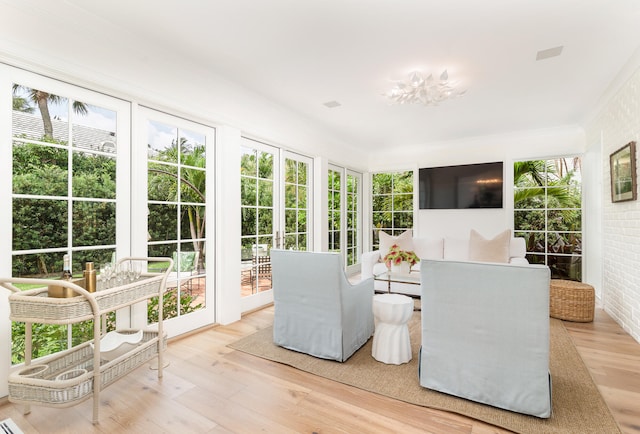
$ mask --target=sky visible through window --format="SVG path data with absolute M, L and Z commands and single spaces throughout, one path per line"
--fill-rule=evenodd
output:
M 112 110 L 88 104 L 87 103 L 88 113 L 84 114 L 79 114 L 72 112 L 72 120 L 74 124 L 116 133 L 116 112 Z M 175 131 L 168 125 L 158 122 L 151 121 L 149 125 L 147 137 L 148 143 L 154 151 L 160 151 L 166 149 L 166 144 L 171 143 L 176 137 Z M 51 119 L 67 122 L 69 116 L 68 103 L 68 99 L 63 99 L 57 103 L 49 101 L 48 106 L 50 113 Z M 15 96 L 26 99 L 34 110 L 32 115 L 40 119 L 41 117 L 40 111 L 36 104 L 30 101 L 28 93 L 28 89 L 21 88 L 16 92 Z M 181 137 L 186 139 L 188 143 L 196 144 L 202 144 L 202 135 L 194 133 L 184 129 L 180 129 L 180 133 Z

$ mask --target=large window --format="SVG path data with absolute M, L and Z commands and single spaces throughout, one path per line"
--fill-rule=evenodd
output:
M 355 265 L 359 262 L 362 245 L 361 220 L 362 220 L 361 207 L 362 174 L 354 172 L 347 171 L 346 184 L 346 263 L 347 267 Z
M 581 281 L 582 277 L 582 240 L 581 159 L 576 157 L 545 160 L 521 161 L 514 163 L 514 213 L 515 235 L 525 237 L 527 244 L 527 258 L 529 262 L 549 265 L 553 277 Z
M 330 165 L 328 172 L 327 197 L 328 251 L 342 252 L 344 259 L 344 265 L 346 270 L 358 263 L 361 251 L 361 194 L 362 174 L 348 170 L 338 166 Z
M 272 248 L 282 248 L 292 250 L 309 250 L 311 241 L 310 235 L 311 231 L 308 219 L 311 215 L 311 159 L 247 138 L 243 138 L 240 166 L 241 192 L 241 220 L 242 229 L 240 241 L 242 254 L 241 259 L 241 295 L 245 297 L 255 295 L 268 295 L 267 291 L 271 290 L 271 269 L 270 252 Z M 250 303 L 246 306 L 257 306 Z M 270 300 L 267 296 L 263 301 Z
M 118 156 L 129 153 L 128 141 L 121 142 L 118 133 L 118 120 L 128 115 L 126 105 L 107 97 L 58 83 L 39 80 L 38 86 L 13 83 L 12 138 L 12 230 L 12 277 L 56 278 L 61 275 L 64 255 L 70 255 L 73 277 L 81 277 L 86 262 L 94 262 L 97 269 L 101 263 L 110 261 L 116 250 L 117 230 L 128 231 L 128 222 L 116 223 L 116 199 L 122 195 L 122 186 L 129 180 L 116 176 Z M 70 326 L 34 324 L 33 358 L 45 356 L 93 338 L 92 324 L 88 322 Z M 19 364 L 24 358 L 24 324 L 12 323 L 12 361 Z M 113 326 L 113 317 L 109 317 L 109 327 Z
M 277 212 L 275 205 L 275 200 L 277 196 L 277 181 L 276 176 L 278 164 L 277 150 L 257 142 L 245 139 L 244 145 L 241 149 L 241 165 L 240 169 L 241 183 L 241 214 L 242 218 L 241 247 L 242 256 L 241 271 L 241 295 L 246 296 L 271 289 L 271 279 L 270 252 L 274 245 L 276 230 L 276 220 L 274 216 Z
M 309 250 L 311 241 L 310 235 L 311 231 L 310 225 L 311 209 L 310 193 L 311 189 L 311 175 L 310 171 L 311 165 L 311 159 L 287 152 L 284 157 L 284 244 L 282 247 L 289 250 Z
M 376 249 L 379 245 L 379 233 L 381 230 L 391 235 L 398 235 L 408 229 L 413 228 L 413 171 L 403 171 L 405 172 L 381 173 L 376 173 L 372 175 L 372 208 L 373 248 Z
M 144 122 L 146 134 L 147 162 L 148 257 L 171 257 L 174 262 L 174 267 L 167 281 L 167 292 L 164 297 L 163 312 L 171 335 L 213 322 L 213 280 L 208 279 L 209 254 L 207 247 L 207 228 L 210 224 L 208 216 L 212 215 L 208 205 L 209 199 L 208 190 L 210 159 L 213 154 L 214 132 L 212 128 L 163 113 L 145 109 L 140 111 L 146 118 Z M 148 323 L 156 322 L 158 298 L 149 300 L 148 313 Z M 208 315 L 201 311 L 209 310 Z
M 342 172 L 339 170 L 334 170 L 330 169 L 328 172 L 328 251 L 341 251 L 341 230 L 342 224 L 341 217 L 342 201 L 341 197 L 342 183 Z

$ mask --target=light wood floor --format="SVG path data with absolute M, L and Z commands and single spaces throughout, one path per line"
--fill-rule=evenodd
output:
M 60 433 L 121 432 L 144 433 L 249 433 L 262 432 L 285 433 L 473 433 L 477 434 L 502 433 L 506 431 L 463 417 L 407 404 L 337 383 L 229 349 L 226 344 L 273 323 L 273 308 L 269 307 L 247 315 L 240 321 L 231 325 L 211 328 L 170 342 L 167 357 L 170 363 L 162 380 L 158 381 L 154 372 L 145 365 L 103 391 L 101 395 L 100 423 L 94 426 L 91 422 L 91 400 L 66 410 L 33 406 L 31 414 L 23 417 L 21 407 L 8 403 L 0 407 L 0 420 L 10 416 L 25 433 Z M 640 346 L 601 310 L 597 309 L 594 323 L 565 323 L 571 335 L 615 417 L 625 433 L 640 433 Z

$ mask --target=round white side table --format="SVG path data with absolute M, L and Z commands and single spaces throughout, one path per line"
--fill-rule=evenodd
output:
M 399 294 L 381 294 L 373 296 L 373 310 L 375 327 L 372 350 L 372 356 L 378 361 L 389 364 L 401 364 L 409 362 L 412 358 L 409 333 L 407 324 L 413 313 L 414 304 L 412 298 Z

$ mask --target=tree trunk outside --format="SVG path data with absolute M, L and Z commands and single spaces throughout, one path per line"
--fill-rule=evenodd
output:
M 44 131 L 44 136 L 48 138 L 53 138 L 53 128 L 49 111 L 48 106 L 48 102 L 49 94 L 45 92 L 37 91 L 37 103 L 42 116 Z

